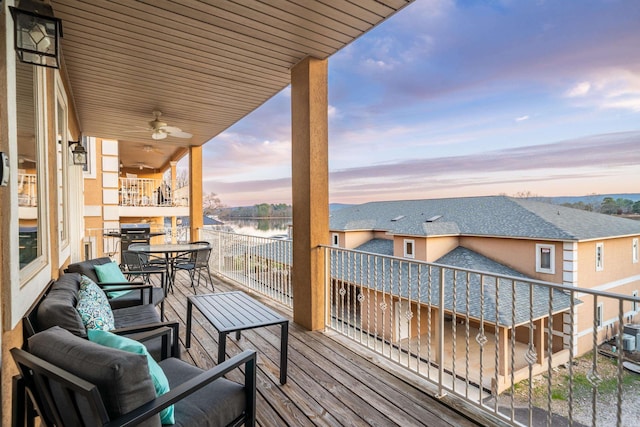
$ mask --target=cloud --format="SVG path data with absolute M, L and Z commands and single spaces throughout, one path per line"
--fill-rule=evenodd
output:
M 621 133 L 599 135 L 562 141 L 554 143 L 481 152 L 464 155 L 422 159 L 413 159 L 361 167 L 349 168 L 333 172 L 331 176 L 332 180 L 350 180 L 376 177 L 381 181 L 391 178 L 396 179 L 410 177 L 432 178 L 445 174 L 484 174 L 490 172 L 509 172 L 520 174 L 524 171 L 543 169 L 563 169 L 594 167 L 616 167 L 636 165 L 640 162 L 640 132 L 625 132 Z
M 640 63 L 635 69 L 627 68 L 620 68 L 616 67 L 596 70 L 588 73 L 590 82 L 585 81 L 577 84 L 566 92 L 566 96 L 573 99 L 577 106 L 590 108 L 607 109 L 626 110 L 634 112 L 640 112 Z
M 441 197 L 446 196 L 509 193 L 514 194 L 524 188 L 539 194 L 557 191 L 568 187 L 566 183 L 575 182 L 571 188 L 578 189 L 580 183 L 592 183 L 591 189 L 585 189 L 583 193 L 598 191 L 596 186 L 608 178 L 607 184 L 618 182 L 616 188 L 625 187 L 618 181 L 634 182 L 627 178 L 633 175 L 640 160 L 640 131 L 596 135 L 565 140 L 547 144 L 495 150 L 456 156 L 446 156 L 435 158 L 405 160 L 361 167 L 346 168 L 330 172 L 330 199 L 352 202 L 387 199 Z M 227 204 L 231 201 L 289 201 L 291 196 L 291 177 L 226 181 L 213 179 L 204 181 L 205 191 L 214 191 Z M 535 189 L 546 185 L 547 190 L 541 191 Z
M 529 115 L 523 115 L 525 116 L 521 116 L 516 118 L 515 119 L 516 122 L 520 122 L 525 121 L 530 119 Z
M 566 92 L 565 96 L 570 97 L 574 97 L 585 96 L 589 91 L 591 87 L 591 83 L 584 81 L 586 82 L 581 82 L 577 84 Z

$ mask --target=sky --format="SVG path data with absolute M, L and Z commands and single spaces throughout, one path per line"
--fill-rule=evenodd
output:
M 329 58 L 329 198 L 331 203 L 362 203 L 370 201 L 529 193 L 541 196 L 563 196 L 614 193 L 640 193 L 640 0 L 418 0 Z M 291 125 L 290 88 L 285 89 L 245 118 L 203 146 L 203 191 L 216 193 L 227 207 L 261 203 L 291 203 Z

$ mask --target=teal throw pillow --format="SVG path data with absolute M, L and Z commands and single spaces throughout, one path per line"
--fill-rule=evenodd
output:
M 143 344 L 137 341 L 105 331 L 97 330 L 88 330 L 88 336 L 89 340 L 95 343 L 133 353 L 145 355 L 147 357 L 149 372 L 154 384 L 156 396 L 160 396 L 170 390 L 168 380 L 162 369 L 155 360 L 151 357 L 146 348 Z M 174 410 L 174 406 L 172 405 L 160 412 L 160 415 L 162 424 L 175 424 Z
M 115 329 L 115 323 L 112 310 L 108 301 L 107 297 L 100 287 L 87 277 L 83 275 L 80 282 L 80 288 L 78 292 L 78 300 L 76 308 L 80 315 L 83 323 L 88 330 L 92 329 L 109 330 Z
M 96 274 L 98 278 L 101 283 L 126 283 L 128 282 L 126 278 L 118 266 L 115 262 L 110 262 L 100 265 L 95 265 L 94 267 Z M 107 295 L 111 298 L 116 298 L 123 295 L 128 294 L 132 290 L 126 290 L 124 291 L 117 291 L 107 292 Z

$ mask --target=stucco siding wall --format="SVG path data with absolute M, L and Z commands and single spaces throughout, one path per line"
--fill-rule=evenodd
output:
M 508 266 L 535 279 L 556 283 L 563 283 L 563 242 L 558 242 L 535 240 L 527 240 L 481 237 L 460 237 L 460 246 L 473 250 L 493 260 Z M 549 244 L 555 246 L 555 274 L 542 273 L 536 272 L 536 244 Z
M 344 233 L 344 248 L 349 249 L 353 249 L 374 238 L 374 233 L 371 231 L 354 231 L 352 232 L 348 232 Z

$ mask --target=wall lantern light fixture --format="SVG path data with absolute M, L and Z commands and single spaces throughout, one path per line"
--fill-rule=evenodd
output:
M 81 165 L 83 166 L 87 164 L 87 152 L 81 142 L 81 140 L 77 141 L 68 141 L 70 147 L 75 145 L 72 152 L 73 161 L 74 165 Z
M 19 59 L 25 63 L 54 68 L 59 68 L 60 64 L 59 56 L 60 52 L 59 40 L 62 36 L 62 20 L 54 17 L 52 7 L 41 0 L 20 0 L 16 7 L 9 7 L 14 21 L 14 46 Z

